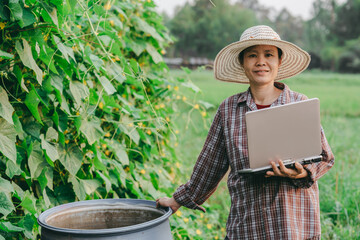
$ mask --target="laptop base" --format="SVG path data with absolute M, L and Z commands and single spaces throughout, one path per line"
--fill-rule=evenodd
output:
M 305 165 L 314 163 L 319 162 L 322 160 L 322 156 L 320 155 L 318 156 L 316 156 L 307 158 L 297 161 L 291 161 L 287 160 L 286 163 L 284 160 L 284 165 L 285 167 L 295 169 L 295 162 L 299 162 L 301 165 Z M 239 170 L 238 173 L 239 174 L 243 175 L 244 174 L 254 174 L 259 175 L 257 174 L 265 175 L 267 171 L 272 171 L 272 166 L 270 165 L 265 167 L 254 169 L 249 169 L 251 168 Z M 275 165 L 279 166 L 278 164 Z

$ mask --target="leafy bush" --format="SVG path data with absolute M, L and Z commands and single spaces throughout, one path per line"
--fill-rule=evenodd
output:
M 164 49 L 171 41 L 168 31 L 162 24 L 160 16 L 154 12 L 154 5 L 151 0 L 96 1 L 72 0 L 6 0 L 0 2 L 0 48 L 1 82 L 0 91 L 0 239 L 32 239 L 40 237 L 36 219 L 41 212 L 56 205 L 79 200 L 110 198 L 135 198 L 152 199 L 172 193 L 175 188 L 176 178 L 175 173 L 181 173 L 174 165 L 177 160 L 175 151 L 177 131 L 171 120 L 179 114 L 179 105 L 187 105 L 205 118 L 205 105 L 185 98 L 178 90 L 178 86 L 199 91 L 192 83 L 183 79 L 172 80 L 166 77 L 167 67 L 162 60 Z M 182 218 L 174 218 L 176 236 L 188 236 L 195 232 L 196 224 L 184 230 Z
M 356 39 L 347 41 L 344 48 L 342 53 L 339 58 L 338 70 L 341 72 L 345 72 L 358 73 L 360 72 L 360 49 L 359 45 L 360 41 L 360 38 Z

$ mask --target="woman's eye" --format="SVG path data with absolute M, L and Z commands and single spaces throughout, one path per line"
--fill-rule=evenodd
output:
M 248 57 L 252 58 L 256 57 L 256 54 L 252 54 L 248 55 Z
M 272 57 L 274 55 L 269 53 L 265 55 L 267 56 L 265 57 Z

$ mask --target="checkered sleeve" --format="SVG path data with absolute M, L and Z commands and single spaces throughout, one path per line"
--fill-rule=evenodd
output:
M 194 167 L 190 180 L 185 184 L 180 186 L 173 195 L 174 199 L 181 205 L 191 209 L 197 209 L 205 212 L 204 208 L 200 207 L 211 195 L 216 189 L 220 181 L 228 170 L 229 165 L 227 156 L 223 128 L 223 124 L 221 118 L 221 112 L 219 107 L 208 134 L 206 141 Z
M 305 178 L 292 180 L 295 186 L 302 188 L 307 188 L 311 187 L 314 182 L 316 181 L 328 171 L 334 164 L 335 159 L 324 133 L 323 128 L 321 128 L 321 135 L 322 151 L 321 156 L 322 154 L 322 161 L 304 166 L 305 170 L 308 172 L 308 176 Z

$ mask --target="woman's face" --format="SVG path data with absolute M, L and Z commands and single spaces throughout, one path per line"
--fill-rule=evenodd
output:
M 245 50 L 244 54 L 243 63 L 242 65 L 245 71 L 245 73 L 249 80 L 251 85 L 259 85 L 257 86 L 265 85 L 270 83 L 273 84 L 278 72 L 279 67 L 281 63 L 281 59 L 279 59 L 277 47 L 269 45 L 257 45 L 252 47 Z

